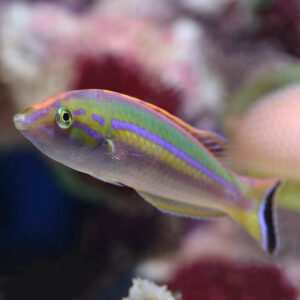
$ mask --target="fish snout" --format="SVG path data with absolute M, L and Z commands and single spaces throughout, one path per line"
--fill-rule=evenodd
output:
M 15 114 L 13 117 L 13 121 L 15 125 L 15 126 L 18 130 L 23 131 L 27 129 L 28 128 L 28 124 L 26 122 L 26 116 L 24 114 L 18 113 L 20 114 Z

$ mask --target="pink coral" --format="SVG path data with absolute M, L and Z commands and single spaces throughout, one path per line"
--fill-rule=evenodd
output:
M 221 99 L 221 86 L 214 77 L 214 73 L 210 67 L 206 50 L 206 37 L 200 24 L 190 19 L 177 17 L 172 13 L 163 16 L 169 20 L 162 20 L 162 15 L 157 12 L 157 17 L 144 11 L 140 14 L 136 14 L 135 5 L 129 9 L 121 4 L 117 10 L 111 1 L 102 1 L 91 10 L 83 14 L 76 14 L 57 5 L 48 3 L 43 5 L 8 4 L 1 7 L 2 33 L 0 37 L 0 63 L 5 71 L 5 80 L 13 92 L 13 98 L 20 107 L 28 106 L 35 99 L 41 99 L 59 92 L 77 87 L 98 87 L 115 89 L 153 102 L 175 113 L 180 103 L 181 116 L 193 120 L 206 110 L 214 112 Z M 97 73 L 86 72 L 89 68 Z M 104 68 L 105 72 L 101 72 L 99 68 Z M 84 80 L 82 74 L 89 77 Z M 97 85 L 91 84 L 92 80 Z
M 152 103 L 168 111 L 173 114 L 177 114 L 182 98 L 182 93 L 174 88 L 166 86 L 159 77 L 152 76 L 148 74 L 138 65 L 134 62 L 126 62 L 124 59 L 111 56 L 106 56 L 98 59 L 89 57 L 82 57 L 78 59 L 77 70 L 78 77 L 73 86 L 74 89 L 99 88 L 103 88 L 130 95 Z

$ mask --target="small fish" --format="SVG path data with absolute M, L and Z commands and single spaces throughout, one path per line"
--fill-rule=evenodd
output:
M 287 179 L 296 179 L 300 181 L 300 89 L 300 85 L 293 85 L 271 93 L 261 98 L 248 108 L 243 114 L 236 116 L 230 121 L 229 128 L 229 138 L 233 145 L 232 150 L 235 163 L 239 168 L 266 175 L 264 176 L 275 175 Z
M 222 162 L 225 158 L 226 140 L 219 135 L 195 129 L 162 109 L 132 97 L 105 90 L 83 90 L 67 92 L 38 102 L 13 118 L 16 128 L 47 156 L 69 167 L 110 183 L 132 187 L 146 200 L 163 212 L 185 217 L 202 218 L 211 218 L 229 215 L 243 226 L 260 244 L 264 250 L 272 253 L 278 245 L 277 231 L 273 213 L 275 192 L 279 186 L 279 180 L 259 180 L 238 176 L 224 166 Z
M 230 150 L 232 167 L 241 173 L 261 178 L 272 177 L 280 178 L 285 181 L 283 186 L 278 195 L 278 201 L 279 205 L 289 209 L 300 209 L 300 141 L 300 84 L 292 84 L 265 94 L 249 103 L 239 114 L 228 116 L 227 123 L 227 134 L 232 144 L 231 150 Z
M 259 100 L 275 91 L 291 85 L 300 84 L 300 63 L 295 64 L 286 66 L 274 69 L 256 77 L 253 79 L 247 82 L 233 95 L 225 109 L 223 117 L 226 123 L 232 116 L 239 115 L 247 111 L 248 107 L 252 105 Z

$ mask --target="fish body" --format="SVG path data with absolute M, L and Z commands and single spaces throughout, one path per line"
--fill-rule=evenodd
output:
M 277 243 L 272 213 L 274 193 L 278 186 L 278 180 L 257 180 L 240 177 L 225 167 L 219 160 L 223 150 L 224 140 L 217 135 L 197 130 L 159 108 L 137 99 L 125 95 L 103 90 L 85 90 L 68 92 L 38 102 L 14 117 L 15 126 L 38 148 L 48 156 L 76 170 L 87 173 L 97 178 L 111 183 L 125 185 L 133 188 L 145 199 L 162 211 L 182 216 L 199 217 L 216 217 L 228 214 L 244 226 L 251 235 L 267 250 L 271 252 L 276 248 Z

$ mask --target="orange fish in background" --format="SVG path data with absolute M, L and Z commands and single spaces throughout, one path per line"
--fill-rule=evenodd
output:
M 227 109 L 227 113 L 225 116 L 225 125 L 228 138 L 231 144 L 230 150 L 230 162 L 232 167 L 239 172 L 248 176 L 250 175 L 262 178 L 270 177 L 279 177 L 285 182 L 278 195 L 278 201 L 279 205 L 289 209 L 293 209 L 300 210 L 300 83 L 295 83 L 299 78 L 300 74 L 298 65 L 290 69 L 298 73 L 291 81 L 286 70 L 281 74 L 278 72 L 271 75 L 275 81 L 272 88 L 272 81 L 270 76 L 269 79 L 262 79 L 260 87 L 259 86 L 260 79 L 249 85 L 247 93 L 242 91 L 233 98 Z M 262 92 L 259 96 L 259 88 Z M 256 96 L 251 99 L 251 95 Z
M 285 179 L 300 180 L 300 85 L 288 87 L 264 97 L 253 105 L 244 113 L 240 116 L 233 118 L 229 124 L 229 138 L 233 145 L 231 152 L 235 168 L 239 169 L 243 172 L 257 173 L 266 176 L 275 174 Z

